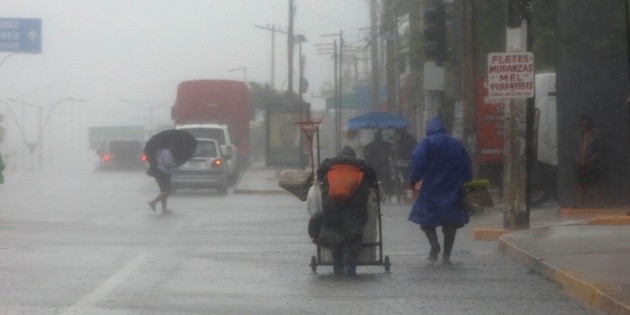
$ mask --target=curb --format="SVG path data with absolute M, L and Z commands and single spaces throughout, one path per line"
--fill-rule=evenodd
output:
M 265 190 L 245 189 L 238 189 L 234 191 L 234 194 L 239 194 L 258 195 L 291 195 L 288 191 L 282 190 Z
M 612 296 L 618 295 L 615 289 L 609 286 L 595 284 L 569 270 L 564 270 L 557 267 L 545 260 L 530 253 L 518 246 L 508 240 L 509 234 L 499 237 L 499 250 L 505 255 L 511 258 L 524 267 L 540 275 L 544 278 L 558 285 L 562 291 L 596 311 L 608 314 L 617 314 L 630 315 L 630 305 L 616 299 Z
M 630 216 L 625 215 L 627 216 L 614 216 L 596 217 L 587 222 L 588 225 L 630 225 Z
M 510 232 L 511 231 L 501 228 L 475 228 L 472 233 L 473 239 L 473 240 L 480 241 L 494 241 L 499 239 L 499 237 L 505 234 Z
M 617 208 L 601 209 L 587 209 L 565 208 L 561 208 L 560 211 L 561 216 L 569 218 L 589 218 L 601 216 L 623 216 L 627 215 L 630 211 L 630 209 Z

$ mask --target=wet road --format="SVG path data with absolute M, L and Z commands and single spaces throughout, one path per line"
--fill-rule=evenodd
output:
M 553 285 L 500 255 L 495 242 L 475 242 L 470 239 L 470 228 L 483 223 L 484 217 L 478 217 L 457 235 L 453 259 L 457 263 L 454 267 L 428 266 L 424 263 L 428 248 L 420 230 L 406 219 L 408 207 L 383 206 L 384 251 L 393 260 L 392 273 L 385 273 L 382 267 L 361 267 L 357 278 L 333 278 L 331 267 L 319 267 L 317 275 L 312 274 L 308 265 L 314 252 L 307 235 L 307 215 L 303 203 L 290 196 L 219 195 L 212 191 L 182 192 L 169 200 L 174 215 L 156 216 L 145 203 L 157 193 L 157 185 L 143 173 L 98 173 L 81 175 L 9 173 L 5 184 L 0 187 L 0 314 L 129 314 L 310 314 L 416 314 L 420 313 L 535 314 L 591 314 L 583 306 L 558 292 Z

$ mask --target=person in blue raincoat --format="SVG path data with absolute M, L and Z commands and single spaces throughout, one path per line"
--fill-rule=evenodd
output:
M 471 161 L 462 143 L 456 139 L 447 134 L 442 122 L 439 117 L 434 117 L 429 123 L 425 137 L 422 142 L 417 145 L 412 154 L 410 181 L 412 186 L 419 191 L 419 196 L 412 208 L 409 218 L 412 222 L 419 224 L 426 235 L 431 247 L 428 260 L 430 264 L 436 262 L 441 250 L 437 235 L 436 228 L 442 226 L 444 241 L 443 264 L 451 264 L 450 257 L 457 229 L 462 227 L 469 222 L 469 214 L 463 209 L 464 183 L 472 179 Z

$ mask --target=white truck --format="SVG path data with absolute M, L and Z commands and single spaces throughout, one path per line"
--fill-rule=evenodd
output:
M 533 164 L 532 181 L 532 188 L 530 200 L 534 205 L 542 203 L 551 197 L 555 197 L 557 190 L 557 170 L 558 160 L 557 137 L 557 120 L 556 97 L 556 73 L 543 73 L 535 75 L 535 143 L 534 147 L 536 160 Z

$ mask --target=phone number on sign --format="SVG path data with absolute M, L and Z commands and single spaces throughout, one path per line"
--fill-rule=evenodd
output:
M 490 89 L 493 91 L 524 90 L 533 90 L 534 87 L 533 82 L 513 82 L 511 83 L 493 83 L 489 84 Z

